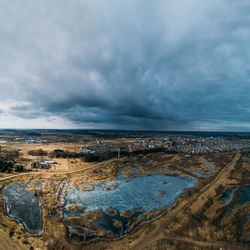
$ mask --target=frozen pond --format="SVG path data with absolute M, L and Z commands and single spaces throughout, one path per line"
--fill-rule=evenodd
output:
M 104 182 L 97 184 L 92 184 L 95 188 L 90 191 L 83 191 L 70 187 L 67 191 L 65 199 L 65 208 L 75 205 L 82 208 L 79 212 L 78 216 L 82 215 L 84 211 L 101 210 L 105 210 L 109 208 L 113 208 L 120 212 L 124 212 L 136 208 L 142 208 L 145 212 L 161 208 L 166 208 L 172 205 L 180 195 L 184 189 L 194 187 L 196 183 L 194 179 L 186 177 L 157 175 L 150 175 L 152 176 L 135 177 L 128 180 L 122 177 L 120 177 L 112 183 L 116 188 L 112 190 L 107 190 L 111 182 Z M 76 214 L 70 214 L 69 212 L 65 212 L 64 217 L 76 216 Z
M 208 161 L 206 161 L 203 163 L 207 166 L 209 173 L 209 174 L 204 173 L 200 171 L 194 171 L 192 172 L 195 176 L 204 178 L 206 177 L 213 176 L 215 175 L 214 166 L 213 168 L 213 163 Z
M 196 172 L 192 172 L 195 176 L 200 177 L 205 177 L 203 178 L 207 177 L 207 174 L 203 173 L 199 171 L 194 171 Z
M 250 202 L 250 184 L 242 186 L 239 189 L 239 193 L 237 199 L 237 200 L 240 205 L 244 205 L 246 203 Z M 221 197 L 221 201 L 226 204 L 228 204 L 232 199 L 234 194 L 237 189 L 238 188 L 229 188 L 229 189 L 225 191 Z
M 246 185 L 240 188 L 239 200 L 239 204 L 241 205 L 244 205 L 245 203 L 250 202 L 250 185 Z
M 37 234 L 41 233 L 42 229 L 42 212 L 37 198 L 34 193 L 27 190 L 26 188 L 26 184 L 22 183 L 11 184 L 6 186 L 3 190 L 6 211 L 8 216 L 16 219 L 22 223 L 26 231 L 32 234 Z
M 236 190 L 236 188 L 230 188 L 224 192 L 221 198 L 221 202 L 225 204 L 229 204 L 231 201 L 233 197 L 234 193 Z

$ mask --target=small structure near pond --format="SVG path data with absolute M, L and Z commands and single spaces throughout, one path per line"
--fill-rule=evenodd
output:
M 43 160 L 39 161 L 36 161 L 32 163 L 32 168 L 39 169 L 46 169 L 51 168 L 49 167 L 53 164 L 55 164 L 55 162 L 51 160 Z

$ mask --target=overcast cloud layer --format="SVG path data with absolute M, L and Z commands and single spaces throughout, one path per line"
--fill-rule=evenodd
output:
M 0 0 L 0 127 L 49 128 L 77 127 L 90 128 L 192 130 L 250 130 L 250 2 L 246 0 L 212 0 L 208 1 L 194 0 L 156 0 L 152 1 L 138 0 L 41 0 Z

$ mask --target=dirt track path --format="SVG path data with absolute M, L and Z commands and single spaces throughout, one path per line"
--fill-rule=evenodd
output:
M 215 191 L 215 188 L 222 183 L 226 181 L 227 176 L 232 170 L 235 166 L 241 155 L 240 153 L 236 153 L 236 154 L 230 163 L 225 167 L 221 170 L 214 180 L 200 190 L 198 196 L 193 197 L 190 199 L 184 200 L 180 203 L 174 208 L 168 212 L 167 217 L 161 224 L 149 233 L 138 242 L 135 245 L 131 246 L 131 249 L 136 250 L 144 249 L 148 247 L 158 240 L 165 239 L 169 238 L 164 234 L 164 229 L 171 224 L 171 223 L 180 212 L 189 207 L 193 213 L 197 212 L 205 203 L 208 197 L 212 195 Z M 185 238 L 177 237 L 171 239 L 187 239 Z M 223 243 L 218 243 L 221 244 L 227 245 L 229 244 Z M 190 242 L 193 239 L 189 239 Z M 242 249 L 247 249 L 245 248 L 239 248 Z M 196 242 L 195 240 L 192 242 Z M 236 249 L 238 248 L 233 248 Z
M 46 176 L 49 175 L 57 177 L 60 176 L 64 176 L 66 177 L 73 174 L 78 173 L 84 172 L 88 170 L 93 169 L 97 167 L 99 167 L 105 164 L 116 160 L 112 159 L 104 162 L 103 162 L 87 167 L 83 169 L 80 169 L 72 171 L 60 173 L 54 172 L 35 172 L 23 173 L 9 176 L 0 178 L 0 182 L 8 180 L 25 176 L 32 176 L 30 177 L 42 175 Z
M 209 242 L 199 241 L 197 240 L 184 237 L 168 237 L 165 239 L 181 242 L 198 246 L 203 247 L 211 247 L 220 249 L 235 250 L 249 250 L 250 248 L 237 245 L 220 242 Z

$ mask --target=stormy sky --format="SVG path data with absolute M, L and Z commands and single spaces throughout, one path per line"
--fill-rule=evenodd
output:
M 157 0 L 151 1 L 137 0 L 7 0 L 0 0 L 0 128 L 72 128 L 127 129 L 186 130 L 250 131 L 250 0 Z

